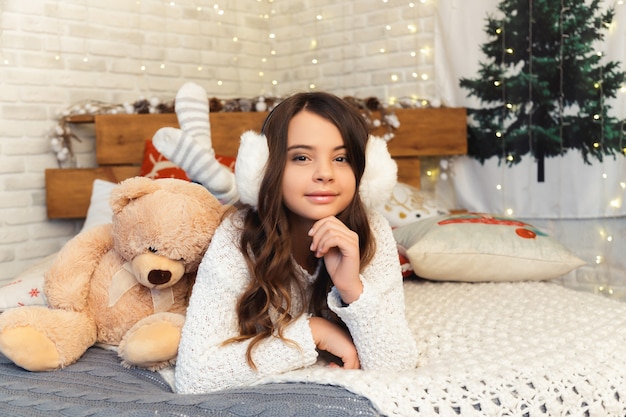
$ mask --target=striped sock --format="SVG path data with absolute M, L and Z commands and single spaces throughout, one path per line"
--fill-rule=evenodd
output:
M 155 147 L 158 151 L 185 171 L 189 178 L 201 184 L 206 188 L 219 200 L 225 204 L 232 204 L 238 199 L 238 195 L 233 174 L 228 168 L 218 162 L 212 149 L 208 152 L 198 143 L 192 135 L 185 131 L 176 128 L 166 127 L 158 130 L 152 140 Z
M 179 90 L 176 96 L 175 103 L 175 110 L 181 129 L 193 136 L 200 145 L 207 150 L 212 150 L 212 143 L 209 116 L 209 104 L 206 91 L 200 85 L 190 82 L 183 85 Z

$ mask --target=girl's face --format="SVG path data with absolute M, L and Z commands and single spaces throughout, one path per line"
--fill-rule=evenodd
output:
M 284 203 L 293 214 L 306 219 L 314 221 L 330 216 L 335 216 L 346 208 L 351 203 L 356 191 L 356 178 L 349 163 L 341 134 L 334 124 L 314 113 L 304 110 L 295 115 L 291 120 L 288 128 L 287 159 L 282 182 L 282 188 Z

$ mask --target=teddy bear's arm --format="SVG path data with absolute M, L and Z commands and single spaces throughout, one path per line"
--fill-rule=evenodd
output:
M 50 307 L 81 311 L 85 308 L 89 287 L 89 282 L 102 257 L 113 247 L 111 224 L 106 224 L 81 232 L 63 246 L 49 270 L 45 273 L 44 290 Z

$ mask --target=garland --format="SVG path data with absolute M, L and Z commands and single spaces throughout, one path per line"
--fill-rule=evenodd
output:
M 71 126 L 75 121 L 76 116 L 94 116 L 98 114 L 147 114 L 174 113 L 175 100 L 163 101 L 157 98 L 148 99 L 142 98 L 133 103 L 115 104 L 92 100 L 84 101 L 73 105 L 59 114 L 57 124 L 50 133 L 51 150 L 55 155 L 59 167 L 75 166 L 75 155 L 73 151 L 72 140 L 80 141 L 80 138 L 72 132 Z M 376 97 L 361 99 L 351 96 L 347 96 L 343 99 L 363 114 L 371 128 L 386 127 L 388 132 L 382 137 L 387 141 L 391 140 L 394 135 L 393 130 L 398 128 L 400 124 L 398 119 L 394 112 L 394 108 L 409 108 L 430 107 L 429 101 L 424 99 L 416 100 L 409 98 L 402 98 L 393 105 L 387 106 Z M 251 99 L 239 98 L 222 100 L 214 97 L 209 99 L 209 108 L 211 113 L 222 112 L 259 112 L 271 110 L 280 102 L 281 98 L 260 96 Z M 380 118 L 376 118 L 374 112 L 380 112 Z

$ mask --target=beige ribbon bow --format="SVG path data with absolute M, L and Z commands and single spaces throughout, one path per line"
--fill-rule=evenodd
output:
M 127 262 L 112 276 L 111 284 L 108 291 L 109 299 L 108 307 L 114 306 L 124 294 L 136 285 L 140 285 L 140 284 L 133 273 L 131 264 Z M 158 289 L 150 289 L 152 299 L 154 313 L 168 311 L 174 302 L 173 289 L 171 287 L 160 290 Z

